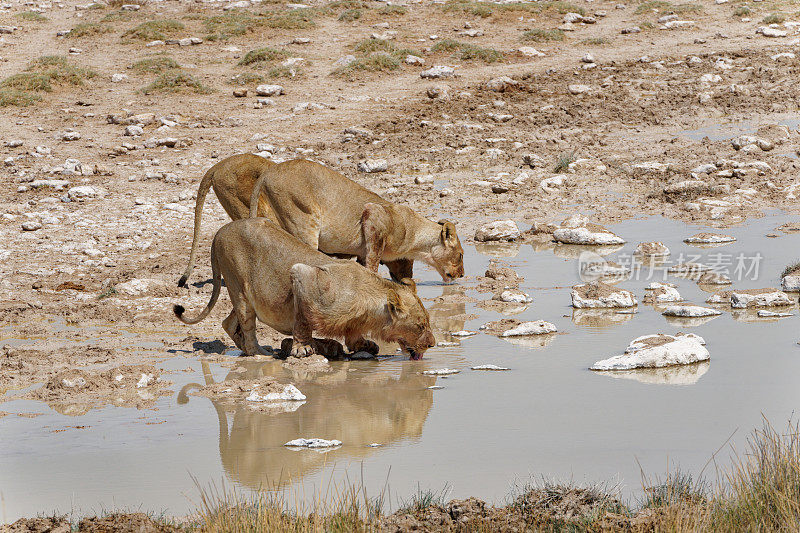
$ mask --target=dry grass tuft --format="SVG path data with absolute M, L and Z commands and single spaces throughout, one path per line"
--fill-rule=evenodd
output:
M 127 31 L 123 34 L 123 38 L 145 41 L 164 40 L 178 35 L 185 27 L 181 22 L 171 19 L 162 19 L 144 22 Z
M 181 70 L 170 70 L 160 74 L 153 82 L 141 91 L 145 94 L 160 93 L 160 92 L 183 93 L 208 94 L 213 90 L 191 75 Z

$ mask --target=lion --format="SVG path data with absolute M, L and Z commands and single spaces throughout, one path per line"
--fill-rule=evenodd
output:
M 266 218 L 250 218 L 230 222 L 216 233 L 211 248 L 213 287 L 210 300 L 206 307 L 195 319 L 183 317 L 185 309 L 177 304 L 173 309 L 178 319 L 187 324 L 195 324 L 207 317 L 218 299 L 223 278 L 234 308 L 223 322 L 223 328 L 245 355 L 266 354 L 256 340 L 256 318 L 281 333 L 292 336 L 290 355 L 300 357 L 316 354 L 313 331 L 328 339 L 343 339 L 349 351 L 378 352 L 378 345 L 364 336 L 396 343 L 414 359 L 419 359 L 427 349 L 435 344 L 428 313 L 417 295 L 414 281 L 407 278 L 399 282 L 390 281 L 352 261 L 332 258 L 291 236 Z
M 307 244 L 329 255 L 341 258 L 355 257 L 370 270 L 377 272 L 380 263 L 386 264 L 394 281 L 413 277 L 413 260 L 421 260 L 434 267 L 445 282 L 464 276 L 463 251 L 454 223 L 445 220 L 432 222 L 416 214 L 412 209 L 387 201 L 339 173 L 315 162 L 298 159 L 277 164 L 249 153 L 228 157 L 210 169 L 202 180 L 195 210 L 195 227 L 189 264 L 178 284 L 184 286 L 192 270 L 196 254 L 202 207 L 208 189 L 211 185 L 227 213 L 235 220 L 247 216 L 240 211 L 243 200 L 249 207 L 250 216 L 268 217 L 288 232 Z M 247 191 L 250 195 L 249 201 L 243 198 Z

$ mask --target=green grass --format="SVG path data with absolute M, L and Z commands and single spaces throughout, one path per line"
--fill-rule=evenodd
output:
M 102 24 L 90 22 L 85 22 L 77 25 L 68 32 L 67 37 L 75 38 L 79 38 L 95 36 L 111 32 L 112 29 Z
M 74 65 L 65 56 L 43 56 L 31 62 L 25 72 L 13 75 L 0 82 L 0 87 L 26 92 L 52 92 L 55 86 L 84 86 L 84 80 L 95 77 L 96 73 L 92 70 Z
M 171 19 L 161 19 L 159 20 L 147 21 L 127 31 L 123 34 L 123 38 L 145 41 L 164 40 L 178 35 L 185 27 L 181 22 Z
M 657 479 L 652 483 L 646 483 L 650 486 L 645 487 L 645 498 L 640 504 L 640 509 L 655 508 L 685 503 L 696 504 L 705 502 L 710 491 L 708 483 L 704 480 L 695 480 L 691 474 L 677 470 L 670 474 L 663 480 Z
M 314 17 L 316 12 L 311 9 L 297 9 L 289 11 L 281 12 L 276 11 L 268 12 L 265 23 L 267 27 L 275 29 L 307 29 L 315 26 Z
M 339 21 L 347 22 L 351 22 L 360 19 L 363 13 L 362 9 L 347 9 L 340 14 L 338 18 Z
M 432 506 L 437 506 L 444 507 L 448 501 L 447 497 L 451 490 L 447 484 L 439 491 L 428 489 L 423 490 L 418 484 L 416 493 L 412 495 L 411 499 L 400 506 L 400 512 L 411 513 L 416 513 L 427 509 Z
M 297 65 L 288 66 L 284 65 L 271 68 L 268 73 L 268 78 L 296 78 L 302 76 L 303 70 Z
M 232 37 L 246 34 L 252 31 L 263 23 L 264 19 L 244 10 L 235 10 L 230 12 L 219 15 L 208 17 L 204 22 L 204 27 L 209 33 L 205 38 L 210 41 L 226 40 Z
M 591 45 L 596 46 L 610 44 L 611 40 L 603 37 L 595 38 L 584 39 L 581 44 L 587 45 Z
M 143 94 L 161 93 L 165 92 L 178 93 L 184 93 L 207 94 L 213 91 L 201 82 L 186 72 L 179 70 L 171 70 L 161 74 L 149 85 L 142 90 Z
M 116 295 L 117 293 L 116 289 L 112 286 L 110 286 L 101 292 L 97 295 L 97 299 L 99 300 Z
M 437 52 L 449 52 L 454 53 L 460 60 L 479 60 L 487 63 L 493 63 L 502 60 L 503 56 L 502 53 L 496 50 L 461 42 L 447 38 L 438 42 L 433 46 L 432 51 Z
M 170 57 L 164 56 L 156 56 L 139 60 L 131 65 L 131 69 L 139 73 L 150 73 L 159 74 L 171 70 L 177 69 L 180 67 L 178 63 Z
M 762 19 L 762 23 L 767 24 L 780 24 L 785 22 L 786 18 L 785 14 L 781 13 L 772 13 Z
M 559 29 L 552 29 L 548 30 L 542 29 L 534 29 L 523 32 L 522 39 L 526 41 L 543 42 L 556 41 L 563 41 L 565 38 L 565 32 Z
M 698 13 L 702 12 L 704 8 L 701 4 L 691 3 L 685 3 L 676 5 L 669 10 L 665 10 L 660 13 L 663 15 L 668 14 L 668 11 L 679 15 L 686 14 Z
M 29 106 L 41 100 L 40 96 L 36 94 L 32 94 L 28 92 L 15 89 L 4 88 L 0 88 L 0 107 L 14 106 L 23 107 Z
M 39 12 L 35 11 L 25 11 L 27 12 L 16 13 L 15 17 L 25 21 L 39 22 L 43 22 L 48 20 L 46 16 Z
M 673 7 L 671 3 L 663 0 L 651 0 L 641 4 L 635 9 L 634 14 L 643 14 L 653 12 L 659 12 L 666 11 Z
M 390 16 L 401 16 L 407 14 L 408 10 L 406 7 L 395 5 L 385 5 L 376 11 L 377 14 L 383 17 Z
M 265 81 L 265 77 L 259 74 L 251 72 L 245 72 L 232 76 L 227 82 L 232 85 L 243 86 L 253 85 L 261 83 Z
M 749 15 L 753 12 L 752 11 L 748 6 L 745 5 L 739 6 L 734 10 L 734 16 L 740 17 L 744 17 Z
M 585 15 L 586 12 L 584 8 L 563 0 L 555 0 L 535 2 L 518 2 L 503 4 L 498 4 L 473 0 L 448 0 L 441 8 L 446 12 L 451 12 L 464 14 L 486 18 L 497 14 L 523 12 L 532 13 L 539 13 L 553 11 L 562 14 L 573 12 Z
M 270 66 L 277 60 L 285 59 L 288 55 L 288 53 L 284 51 L 268 47 L 248 51 L 238 64 L 240 66 L 249 66 L 256 69 L 263 68 Z
M 569 165 L 577 159 L 575 151 L 567 153 L 560 154 L 553 171 L 557 173 L 566 171 L 569 169 Z

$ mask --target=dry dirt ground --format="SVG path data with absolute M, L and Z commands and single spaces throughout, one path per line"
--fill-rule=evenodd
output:
M 328 165 L 394 201 L 412 206 L 427 217 L 455 219 L 463 241 L 470 242 L 478 225 L 505 217 L 524 223 L 552 222 L 579 210 L 600 224 L 648 213 L 724 226 L 740 223 L 767 206 L 795 210 L 798 132 L 778 125 L 798 109 L 798 16 L 789 2 L 707 1 L 681 4 L 666 2 L 548 1 L 500 4 L 470 1 L 389 3 L 355 0 L 320 3 L 150 1 L 137 5 L 31 1 L 0 4 L 0 159 L 0 347 L 0 393 L 51 382 L 41 399 L 57 404 L 61 372 L 81 369 L 90 383 L 122 364 L 132 369 L 131 381 L 146 373 L 134 365 L 151 365 L 167 356 L 221 353 L 230 343 L 220 326 L 228 305 L 225 295 L 209 319 L 191 328 L 176 323 L 170 309 L 174 302 L 196 310 L 208 299 L 208 249 L 213 232 L 228 219 L 215 199 L 206 202 L 200 257 L 189 290 L 175 287 L 189 254 L 196 188 L 203 173 L 223 157 L 252 150 L 280 160 L 305 156 Z M 735 142 L 676 134 L 722 122 L 744 122 L 754 137 Z M 367 159 L 385 159 L 386 171 L 365 174 L 357 166 Z M 453 67 L 454 76 L 432 79 L 421 75 L 436 65 Z M 257 96 L 258 85 L 280 84 L 283 94 Z M 281 339 L 262 326 L 261 343 L 275 346 Z M 145 407 L 153 402 L 136 395 L 117 404 Z M 114 390 L 114 382 L 105 380 L 97 390 Z

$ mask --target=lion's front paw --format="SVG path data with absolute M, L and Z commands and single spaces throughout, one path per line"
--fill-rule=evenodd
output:
M 349 346 L 350 351 L 355 353 L 361 351 L 369 353 L 373 355 L 378 355 L 379 351 L 379 347 L 378 344 L 370 340 L 364 339 L 363 338 L 358 340 L 353 346 Z
M 313 348 L 311 344 L 307 343 L 302 343 L 297 341 L 293 341 L 291 349 L 289 355 L 293 357 L 298 357 L 300 358 L 309 356 L 315 353 Z

